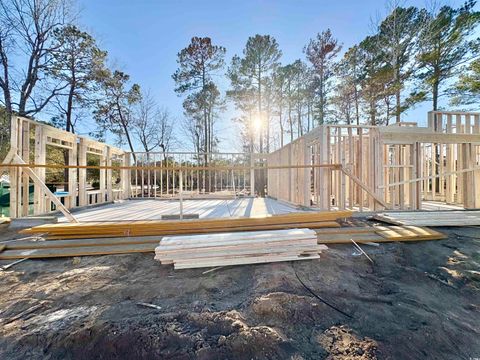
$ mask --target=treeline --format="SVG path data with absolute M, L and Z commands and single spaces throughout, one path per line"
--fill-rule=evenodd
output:
M 168 150 L 173 140 L 173 120 L 167 110 L 159 106 L 148 92 L 143 92 L 138 84 L 132 83 L 128 74 L 108 65 L 108 53 L 99 47 L 95 38 L 78 26 L 75 18 L 76 8 L 69 0 L 0 0 L 0 88 L 3 94 L 1 104 L 3 108 L 0 130 L 0 139 L 3 144 L 7 143 L 9 127 L 9 119 L 12 114 L 28 117 L 33 117 L 40 112 L 51 114 L 51 122 L 56 126 L 70 132 L 76 132 L 81 122 L 93 118 L 96 126 L 88 126 L 96 129 L 89 134 L 103 141 L 108 133 L 113 134 L 119 144 L 127 144 L 132 152 L 136 150 L 152 151 L 158 149 Z
M 225 47 L 213 44 L 211 38 L 193 38 L 190 44 L 178 54 L 179 69 L 172 75 L 176 85 L 175 91 L 184 97 L 185 128 L 198 152 L 212 152 L 219 143 L 215 123 L 225 107 L 226 101 L 232 101 L 239 115 L 233 120 L 240 124 L 242 143 L 246 151 L 268 152 L 324 123 L 370 124 L 375 125 L 401 121 L 403 113 L 417 104 L 429 101 L 433 110 L 439 109 L 441 97 L 447 97 L 443 104 L 457 106 L 480 105 L 480 38 L 474 37 L 480 18 L 480 12 L 474 10 L 476 2 L 472 0 L 457 8 L 446 6 L 431 9 L 396 6 L 390 9 L 389 14 L 376 25 L 374 33 L 342 53 L 342 45 L 329 29 L 319 33 L 304 46 L 304 57 L 284 66 L 281 62 L 282 52 L 275 38 L 269 35 L 256 35 L 249 38 L 241 54 L 233 57 L 227 67 L 225 63 Z M 225 75 L 230 86 L 225 95 L 219 92 L 219 75 Z

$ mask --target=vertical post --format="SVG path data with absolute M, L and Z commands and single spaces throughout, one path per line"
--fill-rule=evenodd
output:
M 104 169 L 100 169 L 99 182 L 99 187 L 101 198 L 101 203 L 105 202 L 105 195 L 106 189 L 105 191 L 106 185 L 105 187 L 106 181 L 106 170 Z M 101 154 L 100 162 L 100 166 L 104 166 L 106 165 L 107 151 L 107 146 L 104 146 L 102 156 Z
M 87 194 L 86 190 L 87 180 L 87 168 L 79 168 L 78 173 L 78 186 L 79 206 L 87 206 Z M 87 166 L 87 146 L 85 138 L 80 137 L 78 147 L 78 166 Z
M 252 152 L 250 155 L 250 194 L 251 196 L 255 196 L 255 162 L 254 155 Z
M 27 121 L 22 121 L 22 135 L 21 133 L 22 138 L 21 145 L 22 143 L 21 155 L 25 162 L 30 162 L 29 156 L 30 154 L 30 123 Z M 28 216 L 29 212 L 29 177 L 27 173 L 23 171 L 22 174 L 21 181 L 22 197 L 21 216 Z
M 122 181 L 123 198 L 125 199 L 130 197 L 131 195 L 131 190 L 130 192 L 131 184 L 131 169 L 125 169 L 121 171 Z M 131 154 L 127 152 L 123 154 L 123 163 L 125 167 L 130 167 L 131 165 Z
M 18 206 L 18 179 L 20 172 L 20 168 L 12 167 L 9 172 L 10 184 L 10 202 L 9 206 L 10 212 L 10 217 L 15 218 L 19 217 Z M 19 118 L 15 116 L 11 116 L 11 150 L 13 154 L 17 155 L 19 150 L 19 141 L 18 137 L 19 131 Z
M 303 191 L 303 205 L 308 207 L 311 206 L 311 167 L 305 167 L 304 169 L 300 169 L 300 171 L 303 171 L 303 182 L 304 186 Z M 306 143 L 305 139 L 302 139 L 301 144 L 303 148 L 304 159 L 303 162 L 304 165 L 311 165 L 311 149 Z
M 35 127 L 35 147 L 34 151 L 35 161 L 36 164 L 46 164 L 46 145 L 45 138 L 43 130 L 43 126 L 37 124 Z M 34 214 L 42 214 L 46 212 L 46 206 L 45 197 L 43 192 L 36 183 L 34 186 Z M 46 169 L 40 167 L 35 169 L 35 171 L 39 179 L 45 184 L 45 177 Z
M 68 183 L 69 197 L 68 195 L 69 201 L 69 207 L 72 208 L 76 206 L 77 190 L 77 168 L 69 168 L 68 170 L 69 178 Z M 77 165 L 77 136 L 73 136 L 72 142 L 71 149 L 68 150 L 69 165 Z
M 181 168 L 179 171 L 179 194 L 180 212 L 180 220 L 183 220 L 183 171 Z
M 106 179 L 107 197 L 107 201 L 109 202 L 113 201 L 112 177 L 112 169 L 107 169 L 106 172 Z M 112 158 L 110 146 L 107 146 L 106 151 L 106 163 L 107 167 L 112 165 L 111 158 Z

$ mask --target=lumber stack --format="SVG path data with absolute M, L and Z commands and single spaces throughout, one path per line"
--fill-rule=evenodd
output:
M 373 218 L 380 221 L 396 225 L 428 226 L 476 226 L 480 225 L 480 211 L 473 211 L 460 210 L 456 211 L 439 211 L 413 212 L 409 211 L 401 212 L 394 212 L 382 213 L 374 215 Z
M 335 220 L 348 217 L 353 213 L 349 211 L 323 211 L 321 212 L 306 212 L 248 218 L 229 218 L 165 221 L 167 220 L 143 221 L 94 222 L 47 224 L 33 227 L 20 231 L 25 234 L 46 234 L 47 239 L 64 239 L 87 238 L 144 236 L 155 235 L 161 236 L 210 233 L 237 232 L 305 228 L 341 227 Z
M 324 245 L 318 245 L 315 231 L 307 229 L 292 229 L 288 230 L 264 231 L 229 233 L 220 233 L 208 235 L 201 235 L 166 237 L 161 240 L 160 244 L 155 250 L 155 259 L 164 264 L 173 264 L 175 269 L 182 269 L 264 263 L 313 259 L 317 259 L 321 251 L 328 248 Z

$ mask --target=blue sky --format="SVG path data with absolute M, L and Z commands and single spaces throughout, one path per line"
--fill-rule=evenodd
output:
M 215 44 L 224 45 L 227 49 L 226 61 L 228 63 L 233 55 L 241 53 L 248 37 L 257 34 L 270 34 L 276 38 L 283 52 L 282 63 L 287 63 L 299 58 L 303 58 L 302 48 L 318 32 L 330 28 L 335 36 L 343 43 L 345 49 L 357 43 L 372 32 L 372 21 L 386 13 L 386 2 L 382 0 L 281 0 L 277 1 L 263 0 L 222 1 L 218 0 L 187 1 L 183 0 L 136 1 L 132 0 L 79 0 L 81 9 L 80 23 L 99 40 L 101 47 L 109 52 L 110 59 L 124 71 L 131 75 L 131 79 L 150 91 L 160 105 L 165 106 L 178 119 L 182 118 L 182 100 L 173 92 L 174 84 L 171 76 L 177 67 L 175 54 L 187 45 L 193 36 L 209 36 Z M 228 111 L 218 124 L 218 129 L 224 130 L 220 150 L 234 150 L 238 142 L 231 140 L 235 135 L 231 122 L 232 111 Z M 424 123 L 429 104 L 425 104 L 405 115 L 405 120 Z M 424 6 L 425 1 L 404 1 L 406 5 Z M 464 1 L 451 0 L 449 4 L 456 6 Z M 223 81 L 221 87 L 225 90 L 229 84 Z

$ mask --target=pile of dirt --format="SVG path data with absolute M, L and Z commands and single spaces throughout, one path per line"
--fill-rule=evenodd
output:
M 25 261 L 0 274 L 0 359 L 108 359 L 113 358 L 146 359 L 157 358 L 180 359 L 364 359 L 476 358 L 480 353 L 479 335 L 480 311 L 478 302 L 480 285 L 478 274 L 480 251 L 480 242 L 474 229 L 442 229 L 450 235 L 448 239 L 439 241 L 383 244 L 377 247 L 362 246 L 373 260 L 373 264 L 349 245 L 331 246 L 320 260 L 227 267 L 205 274 L 202 269 L 176 271 L 153 260 L 153 254 L 140 254 Z

